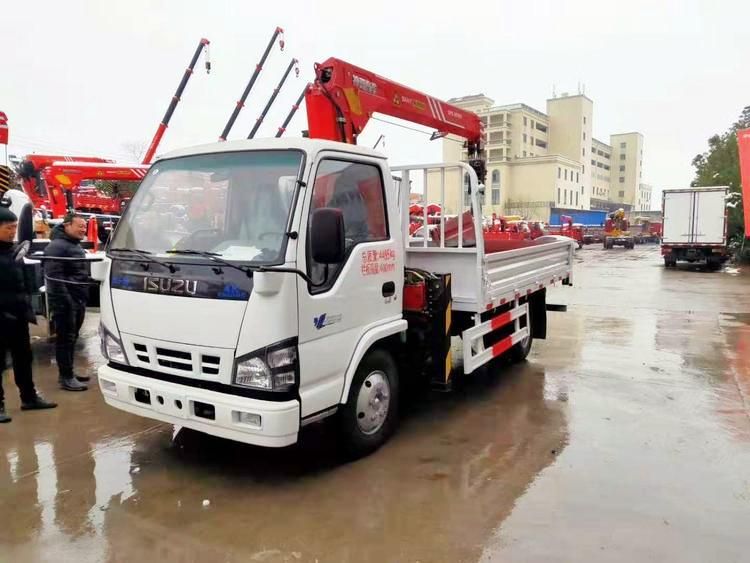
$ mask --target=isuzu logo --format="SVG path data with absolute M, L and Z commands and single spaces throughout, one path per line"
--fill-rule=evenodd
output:
M 149 277 L 143 278 L 143 292 L 177 295 L 188 295 L 192 296 L 196 295 L 198 282 L 195 280 L 150 277 Z

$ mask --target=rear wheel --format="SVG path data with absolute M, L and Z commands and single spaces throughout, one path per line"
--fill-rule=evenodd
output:
M 378 449 L 390 436 L 397 426 L 398 414 L 399 384 L 397 368 L 393 359 L 389 353 L 383 350 L 376 350 L 369 353 L 361 362 L 355 374 L 349 393 L 347 402 L 340 414 L 340 429 L 347 452 L 354 457 L 361 457 Z
M 524 317 L 519 320 L 520 327 L 528 327 L 528 335 L 512 347 L 510 351 L 510 357 L 513 362 L 520 362 L 525 360 L 530 352 L 532 347 L 533 338 L 531 332 L 530 315 L 527 313 Z

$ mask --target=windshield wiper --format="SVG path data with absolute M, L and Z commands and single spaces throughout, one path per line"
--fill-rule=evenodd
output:
M 153 256 L 151 252 L 143 250 L 127 248 L 110 248 L 108 252 L 121 252 L 134 254 L 146 260 L 146 261 L 155 263 L 160 265 L 168 269 L 171 273 L 175 273 L 177 270 L 174 265 L 167 263 L 157 259 Z
M 221 258 L 219 258 L 222 254 L 208 251 L 202 251 L 191 249 L 174 249 L 166 251 L 168 254 L 201 256 L 207 258 L 215 263 L 220 264 L 226 267 L 236 269 L 250 276 L 254 269 L 251 267 L 232 263 Z
M 288 268 L 280 266 L 243 265 L 235 264 L 219 258 L 220 254 L 214 252 L 193 250 L 194 249 L 183 249 L 179 250 L 175 249 L 166 252 L 171 254 L 186 255 L 202 256 L 227 267 L 236 269 L 243 272 L 250 278 L 253 272 L 268 272 L 291 273 L 298 275 L 313 287 L 321 287 L 327 283 L 328 275 L 327 267 L 325 277 L 323 281 L 319 283 L 315 283 L 306 273 L 294 268 Z

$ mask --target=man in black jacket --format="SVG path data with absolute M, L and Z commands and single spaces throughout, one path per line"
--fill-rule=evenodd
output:
M 31 310 L 23 274 L 23 258 L 18 256 L 18 247 L 13 243 L 18 225 L 16 215 L 0 201 L 0 423 L 10 422 L 12 418 L 6 414 L 1 373 L 5 366 L 4 361 L 9 350 L 11 354 L 15 380 L 20 392 L 23 410 L 54 408 L 57 404 L 46 401 L 37 394 L 32 377 L 32 358 L 28 322 L 35 319 Z
M 81 216 L 69 213 L 62 223 L 54 228 L 51 234 L 51 241 L 45 250 L 44 256 L 63 259 L 45 261 L 45 280 L 48 298 L 56 333 L 56 358 L 58 366 L 60 388 L 69 391 L 85 391 L 88 387 L 82 382 L 90 380 L 88 376 L 74 375 L 74 351 L 80 329 L 84 320 L 90 280 L 86 263 L 75 258 L 85 259 L 85 253 L 79 243 L 86 238 L 86 220 Z

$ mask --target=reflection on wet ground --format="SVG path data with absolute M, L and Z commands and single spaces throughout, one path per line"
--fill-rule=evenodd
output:
M 663 270 L 656 247 L 639 247 L 634 251 L 580 250 L 574 287 L 553 289 L 550 301 L 569 304 L 568 312 L 550 314 L 550 340 L 536 343 L 529 363 L 501 367 L 475 378 L 453 394 L 433 394 L 409 408 L 399 433 L 376 455 L 350 464 L 340 458 L 327 425 L 308 428 L 300 445 L 282 450 L 265 450 L 185 432 L 174 435 L 174 428 L 107 408 L 96 391 L 74 395 L 56 391 L 51 348 L 43 339 L 35 342 L 37 382 L 47 396 L 62 403 L 55 411 L 21 413 L 8 375 L 5 382 L 13 422 L 0 428 L 0 561 L 369 561 L 747 561 L 750 512 L 750 277 L 740 272 L 706 273 L 687 269 Z M 80 361 L 82 370 L 99 364 L 94 313 L 85 326 L 86 343 Z

